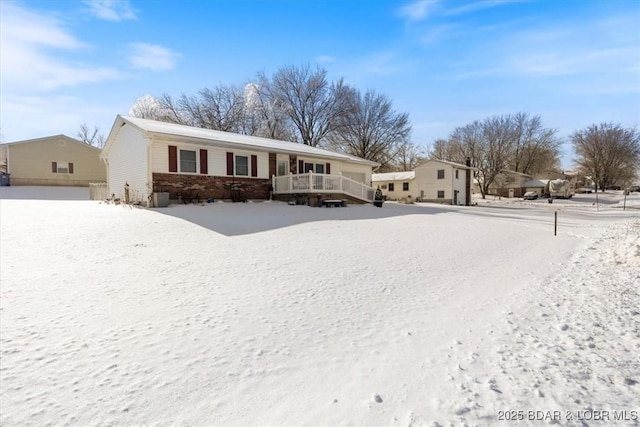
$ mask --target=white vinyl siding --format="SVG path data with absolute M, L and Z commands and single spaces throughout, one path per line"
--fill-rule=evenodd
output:
M 118 130 L 117 139 L 111 148 L 109 154 L 109 169 L 108 178 L 109 196 L 114 194 L 116 198 L 124 199 L 124 190 L 125 184 L 129 184 L 129 192 L 131 201 L 147 202 L 148 190 L 148 185 L 147 166 L 147 141 L 138 130 L 129 125 L 125 125 Z

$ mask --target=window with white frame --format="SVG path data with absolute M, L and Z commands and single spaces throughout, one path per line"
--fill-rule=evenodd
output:
M 188 150 L 180 150 L 180 172 L 193 173 L 197 173 L 196 166 L 196 151 Z
M 389 183 L 388 186 L 388 191 L 394 191 L 394 183 Z
M 249 157 L 245 156 L 236 155 L 235 158 L 235 175 L 242 176 L 248 176 L 249 174 L 249 165 L 248 158 Z
M 440 199 L 445 197 L 445 191 L 443 190 L 438 190 L 437 193 L 437 198 L 439 198 Z
M 459 179 L 459 171 L 457 168 L 455 171 L 455 178 L 458 179 Z
M 444 169 L 440 169 L 438 170 L 437 171 L 437 179 L 444 179 L 445 177 L 445 171 Z
M 409 182 L 403 182 L 403 191 L 409 191 Z

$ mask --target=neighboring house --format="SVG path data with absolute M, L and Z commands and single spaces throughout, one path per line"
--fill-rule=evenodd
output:
M 153 192 L 168 192 L 170 199 L 177 200 L 185 197 L 203 199 L 234 199 L 240 192 L 243 199 L 269 199 L 272 192 L 277 199 L 304 195 L 314 199 L 319 194 L 325 198 L 342 197 L 363 202 L 373 201 L 374 190 L 370 186 L 372 170 L 378 163 L 301 144 L 137 118 L 117 116 L 101 155 L 107 166 L 108 193 L 113 197 L 125 199 L 125 185 L 128 189 L 129 200 L 144 203 L 151 201 Z
M 569 181 L 570 185 L 570 190 L 572 194 L 575 192 L 577 178 L 577 174 L 547 170 L 534 176 L 509 170 L 504 170 L 495 177 L 494 181 L 489 187 L 488 194 L 503 197 L 523 197 L 524 193 L 531 191 L 535 191 L 541 197 L 545 197 L 548 192 L 547 184 L 550 180 L 559 179 L 565 179 Z M 480 188 L 478 182 L 474 180 L 474 192 L 480 193 Z
M 396 172 L 373 174 L 372 177 L 372 186 L 375 188 L 380 188 L 386 200 L 404 200 L 406 201 L 417 200 L 419 194 L 417 191 L 417 187 L 415 184 L 415 171 L 406 171 L 404 172 Z
M 100 149 L 64 135 L 57 135 L 41 138 L 14 142 L 0 145 L 0 171 L 9 173 L 11 185 L 75 186 L 88 186 L 92 182 L 106 182 L 106 169 L 104 163 L 99 159 Z
M 530 184 L 535 186 L 539 183 L 533 183 L 534 178 L 530 175 L 508 170 L 504 170 L 497 174 L 494 180 L 489 187 L 487 195 L 491 195 L 505 197 L 522 197 L 526 191 L 534 191 L 534 189 L 530 190 L 527 190 L 527 185 Z M 473 193 L 481 193 L 478 181 L 474 181 Z
M 474 168 L 457 163 L 433 159 L 424 162 L 416 167 L 414 171 L 379 174 L 374 174 L 372 178 L 374 187 L 380 186 L 384 196 L 389 200 L 411 200 L 459 205 L 470 205 L 472 172 Z

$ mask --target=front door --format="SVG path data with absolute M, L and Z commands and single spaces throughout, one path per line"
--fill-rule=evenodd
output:
M 453 205 L 458 205 L 458 195 L 459 191 L 458 190 L 454 190 L 454 194 Z

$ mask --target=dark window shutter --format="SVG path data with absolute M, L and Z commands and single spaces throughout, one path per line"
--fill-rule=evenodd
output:
M 330 173 L 331 175 L 331 170 L 330 163 L 326 163 L 325 168 L 325 173 L 329 175 Z
M 258 176 L 257 169 L 258 168 L 257 161 L 257 156 L 255 155 L 251 155 L 251 175 L 252 177 L 256 177 Z
M 299 160 L 298 163 L 298 174 L 300 174 L 304 173 L 304 162 L 303 160 Z
M 203 174 L 208 174 L 208 160 L 207 155 L 208 157 L 207 150 L 205 149 L 200 149 L 200 173 Z
M 227 152 L 227 175 L 234 175 L 234 156 L 232 152 Z
M 169 172 L 177 172 L 177 147 L 175 146 L 170 146 L 168 147 L 169 159 Z
M 74 163 L 69 163 L 68 166 L 68 172 L 69 174 L 73 174 L 74 173 L 73 164 Z
M 52 162 L 52 173 L 57 173 L 57 162 Z

